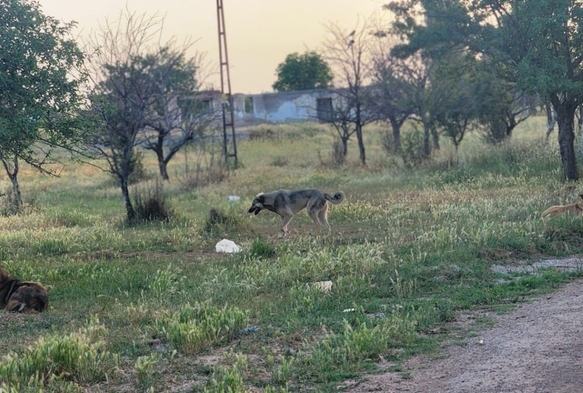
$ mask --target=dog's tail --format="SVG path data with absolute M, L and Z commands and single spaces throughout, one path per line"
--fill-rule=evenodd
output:
M 326 193 L 324 193 L 324 195 L 326 199 L 327 200 L 334 204 L 338 204 L 342 203 L 345 199 L 345 195 L 344 192 L 340 191 L 334 194 L 334 196 L 332 196 Z
M 541 218 L 544 218 L 551 215 L 559 213 L 562 210 L 558 210 L 563 206 L 551 206 L 551 207 L 547 209 L 541 214 Z

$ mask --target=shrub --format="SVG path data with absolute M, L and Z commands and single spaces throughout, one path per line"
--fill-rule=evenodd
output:
M 209 215 L 203 230 L 206 235 L 223 238 L 228 237 L 233 233 L 241 234 L 247 230 L 246 226 L 239 217 L 231 215 L 213 208 L 209 210 Z
M 423 150 L 423 132 L 415 127 L 414 129 L 409 132 L 402 134 L 401 145 L 401 156 L 406 167 L 411 169 L 419 167 L 423 162 L 425 158 Z
M 136 221 L 150 222 L 159 221 L 169 221 L 173 213 L 170 207 L 169 209 L 165 196 L 162 191 L 162 185 L 158 180 L 155 183 L 154 189 L 148 188 L 141 193 L 137 191 L 134 198 L 134 202 L 136 215 Z
M 287 157 L 279 156 L 277 157 L 275 157 L 271 163 L 271 166 L 280 167 L 284 167 L 288 165 L 289 164 L 289 160 Z

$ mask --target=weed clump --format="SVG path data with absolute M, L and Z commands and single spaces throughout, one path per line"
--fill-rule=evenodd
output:
M 20 391 L 37 388 L 41 391 L 43 386 L 66 385 L 67 391 L 81 390 L 78 384 L 86 384 L 106 380 L 118 366 L 119 360 L 117 355 L 111 353 L 104 349 L 105 342 L 98 338 L 106 332 L 104 327 L 95 320 L 90 322 L 89 326 L 69 335 L 52 335 L 48 337 L 42 337 L 22 354 L 10 353 L 4 357 L 0 363 L 0 380 L 4 381 L 0 386 L 0 391 Z
M 250 247 L 249 251 L 250 255 L 256 258 L 262 258 L 260 257 L 268 258 L 272 257 L 276 255 L 276 251 L 274 247 L 262 238 L 258 238 L 253 241 Z
M 209 305 L 195 304 L 194 306 L 186 305 L 181 307 L 177 312 L 165 314 L 163 318 L 157 320 L 154 328 L 155 334 L 160 336 L 170 343 L 180 352 L 187 355 L 198 353 L 220 343 L 226 342 L 236 337 L 239 330 L 246 326 L 248 322 L 248 313 L 235 307 L 226 306 L 221 309 Z
M 240 218 L 221 211 L 215 208 L 211 208 L 206 223 L 202 230 L 205 236 L 227 238 L 235 233 L 240 234 L 244 232 L 248 232 L 247 228 Z
M 168 205 L 165 195 L 163 194 L 162 185 L 157 181 L 154 188 L 149 188 L 146 190 L 141 192 L 137 192 L 134 198 L 135 210 L 136 215 L 134 219 L 138 222 L 154 222 L 169 221 L 173 214 L 172 210 Z

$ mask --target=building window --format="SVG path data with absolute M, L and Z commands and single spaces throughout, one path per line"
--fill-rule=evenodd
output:
M 245 107 L 245 113 L 253 113 L 253 97 L 245 97 L 244 103 Z
M 324 122 L 328 122 L 332 121 L 332 98 L 318 98 L 317 101 L 317 116 L 318 120 Z

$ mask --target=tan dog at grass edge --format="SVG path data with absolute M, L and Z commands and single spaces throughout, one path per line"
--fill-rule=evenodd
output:
M 544 211 L 541 215 L 541 218 L 549 217 L 554 216 L 565 213 L 576 215 L 580 215 L 583 214 L 583 202 L 579 202 L 571 204 L 563 205 L 558 205 L 552 206 Z M 578 195 L 583 199 L 583 194 Z
M 256 215 L 262 210 L 268 210 L 277 214 L 282 217 L 281 231 L 285 233 L 288 231 L 287 226 L 295 214 L 306 208 L 309 215 L 315 223 L 324 226 L 330 231 L 330 226 L 327 220 L 328 202 L 335 204 L 341 204 L 345 199 L 345 194 L 341 191 L 337 192 L 332 196 L 317 189 L 284 190 L 282 189 L 267 193 L 259 193 L 254 199 L 248 213 L 252 213 Z
M 5 309 L 12 312 L 24 312 L 33 310 L 40 312 L 46 309 L 49 304 L 49 300 L 47 290 L 39 283 L 23 281 L 14 277 L 0 267 L 0 309 Z

